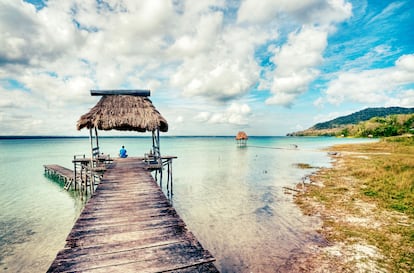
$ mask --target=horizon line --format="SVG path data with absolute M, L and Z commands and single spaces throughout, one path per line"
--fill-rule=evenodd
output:
M 89 138 L 89 136 L 64 135 L 0 135 L 0 139 L 34 139 L 39 138 L 37 139 L 46 138 Z M 165 135 L 161 137 L 217 137 L 236 137 L 236 135 Z M 99 136 L 99 138 L 151 138 L 151 136 L 138 136 L 140 135 L 134 136 L 129 136 L 115 135 L 113 136 Z M 251 135 L 247 137 L 286 137 L 286 135 Z M 291 137 L 293 136 L 288 136 Z

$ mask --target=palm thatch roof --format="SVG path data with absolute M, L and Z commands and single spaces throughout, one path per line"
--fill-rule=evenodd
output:
M 248 138 L 247 134 L 243 131 L 239 131 L 236 136 L 236 140 L 247 140 Z
M 152 103 L 147 97 L 127 95 L 104 95 L 96 105 L 87 113 L 81 116 L 77 124 L 77 129 L 80 130 L 85 127 L 89 129 L 94 128 L 101 130 L 112 130 L 112 129 L 124 131 L 136 131 L 140 132 L 151 131 L 158 129 L 163 132 L 168 132 L 168 123 L 155 108 Z

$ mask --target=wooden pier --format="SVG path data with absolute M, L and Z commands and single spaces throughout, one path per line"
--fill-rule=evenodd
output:
M 55 177 L 56 177 L 60 180 L 62 180 L 65 184 L 64 188 L 67 190 L 74 181 L 75 176 L 73 171 L 65 167 L 56 164 L 52 164 L 50 165 L 44 165 L 45 173 L 50 176 Z
M 208 251 L 203 248 L 186 226 L 151 175 L 145 163 L 137 158 L 128 158 L 124 159 L 116 159 L 108 167 L 102 179 L 81 214 L 67 238 L 65 247 L 57 255 L 47 272 L 218 272 L 213 263 L 215 259 Z

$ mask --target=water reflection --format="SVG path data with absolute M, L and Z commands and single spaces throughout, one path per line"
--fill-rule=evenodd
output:
M 231 147 L 210 147 L 209 152 L 202 149 L 195 149 L 188 153 L 182 153 L 175 164 L 176 172 L 175 178 L 174 205 L 191 230 L 201 242 L 217 259 L 216 266 L 223 272 L 272 272 L 286 261 L 292 250 L 299 248 L 317 236 L 313 231 L 320 224 L 316 219 L 303 217 L 300 211 L 292 202 L 292 196 L 284 193 L 283 186 L 291 186 L 298 182 L 310 170 L 302 170 L 294 167 L 294 163 L 303 162 L 308 157 L 307 152 L 270 149 L 257 149 L 249 147 L 242 149 Z M 191 159 L 191 169 L 185 169 L 185 161 Z M 322 153 L 311 155 L 323 159 Z M 217 153 L 212 152 L 217 148 Z

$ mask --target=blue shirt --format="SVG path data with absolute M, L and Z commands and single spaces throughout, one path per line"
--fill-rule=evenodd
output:
M 127 152 L 125 148 L 121 148 L 119 154 L 120 157 L 122 158 L 126 158 L 127 156 Z

